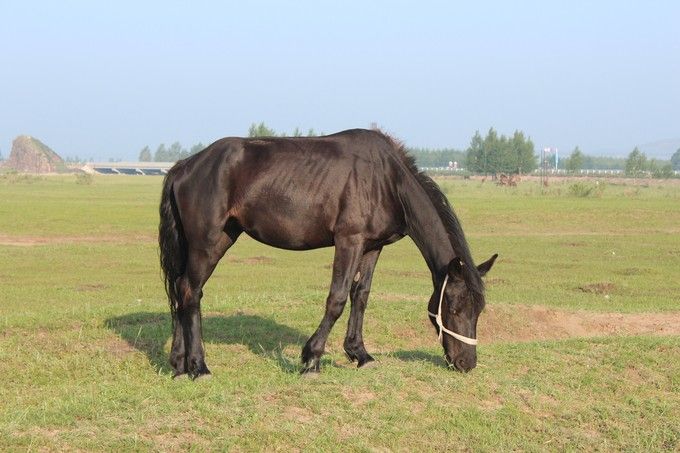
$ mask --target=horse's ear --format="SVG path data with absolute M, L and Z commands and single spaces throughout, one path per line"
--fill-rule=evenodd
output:
M 495 261 L 498 256 L 498 254 L 494 254 L 490 259 L 485 262 L 478 265 L 477 268 L 481 276 L 485 276 L 491 268 L 493 265 Z
M 454 257 L 451 261 L 448 266 L 448 273 L 450 277 L 461 276 L 463 271 L 464 270 L 462 270 L 465 265 L 465 264 L 460 258 L 456 257 Z

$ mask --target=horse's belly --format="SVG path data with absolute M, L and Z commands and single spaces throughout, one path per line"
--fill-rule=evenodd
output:
M 302 208 L 283 210 L 278 209 L 260 210 L 249 210 L 241 214 L 238 219 L 241 226 L 246 234 L 263 243 L 279 248 L 293 250 L 306 250 L 325 247 L 334 245 L 333 233 L 327 221 L 322 217 L 320 212 Z
M 319 248 L 328 247 L 334 245 L 332 237 L 326 238 L 311 238 L 293 234 L 283 234 L 280 232 L 264 231 L 261 229 L 243 229 L 247 234 L 258 241 L 271 246 L 283 249 L 292 250 L 309 250 Z

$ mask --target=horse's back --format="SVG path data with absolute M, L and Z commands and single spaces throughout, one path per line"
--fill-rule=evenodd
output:
M 197 213 L 208 225 L 223 226 L 230 220 L 255 239 L 277 247 L 291 249 L 309 249 L 333 245 L 336 235 L 363 235 L 369 241 L 379 242 L 382 238 L 399 233 L 399 216 L 390 158 L 386 153 L 384 137 L 371 131 L 354 130 L 322 137 L 288 138 L 223 139 L 184 162 L 185 168 L 176 193 L 185 209 Z

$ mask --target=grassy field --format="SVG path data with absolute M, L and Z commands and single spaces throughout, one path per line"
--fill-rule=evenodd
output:
M 242 236 L 206 285 L 203 306 L 207 362 L 215 377 L 205 382 L 171 381 L 168 361 L 170 322 L 158 266 L 156 235 L 160 177 L 95 177 L 91 184 L 78 184 L 74 176 L 41 177 L 0 176 L 0 424 L 1 450 L 330 450 L 334 451 L 393 450 L 601 450 L 678 451 L 680 438 L 680 185 L 613 185 L 602 182 L 586 197 L 569 182 L 555 183 L 543 190 L 530 181 L 508 189 L 477 181 L 439 180 L 461 219 L 476 260 L 500 253 L 487 285 L 487 312 L 480 319 L 479 367 L 466 375 L 448 370 L 425 310 L 432 287 L 425 262 L 408 238 L 385 249 L 378 264 L 365 323 L 366 348 L 380 361 L 375 369 L 357 370 L 345 359 L 342 348 L 347 312 L 332 332 L 318 379 L 299 377 L 299 351 L 320 320 L 329 283 L 332 249 L 292 253 L 270 248 Z

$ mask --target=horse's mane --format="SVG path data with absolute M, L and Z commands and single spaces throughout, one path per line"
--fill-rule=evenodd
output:
M 390 142 L 398 157 L 407 169 L 415 178 L 427 195 L 436 211 L 444 226 L 455 254 L 464 264 L 464 277 L 469 289 L 476 295 L 481 296 L 484 290 L 484 285 L 481 277 L 474 263 L 461 225 L 449 201 L 436 182 L 424 172 L 418 170 L 415 162 L 415 158 L 406 151 L 404 144 L 381 131 L 377 131 Z

